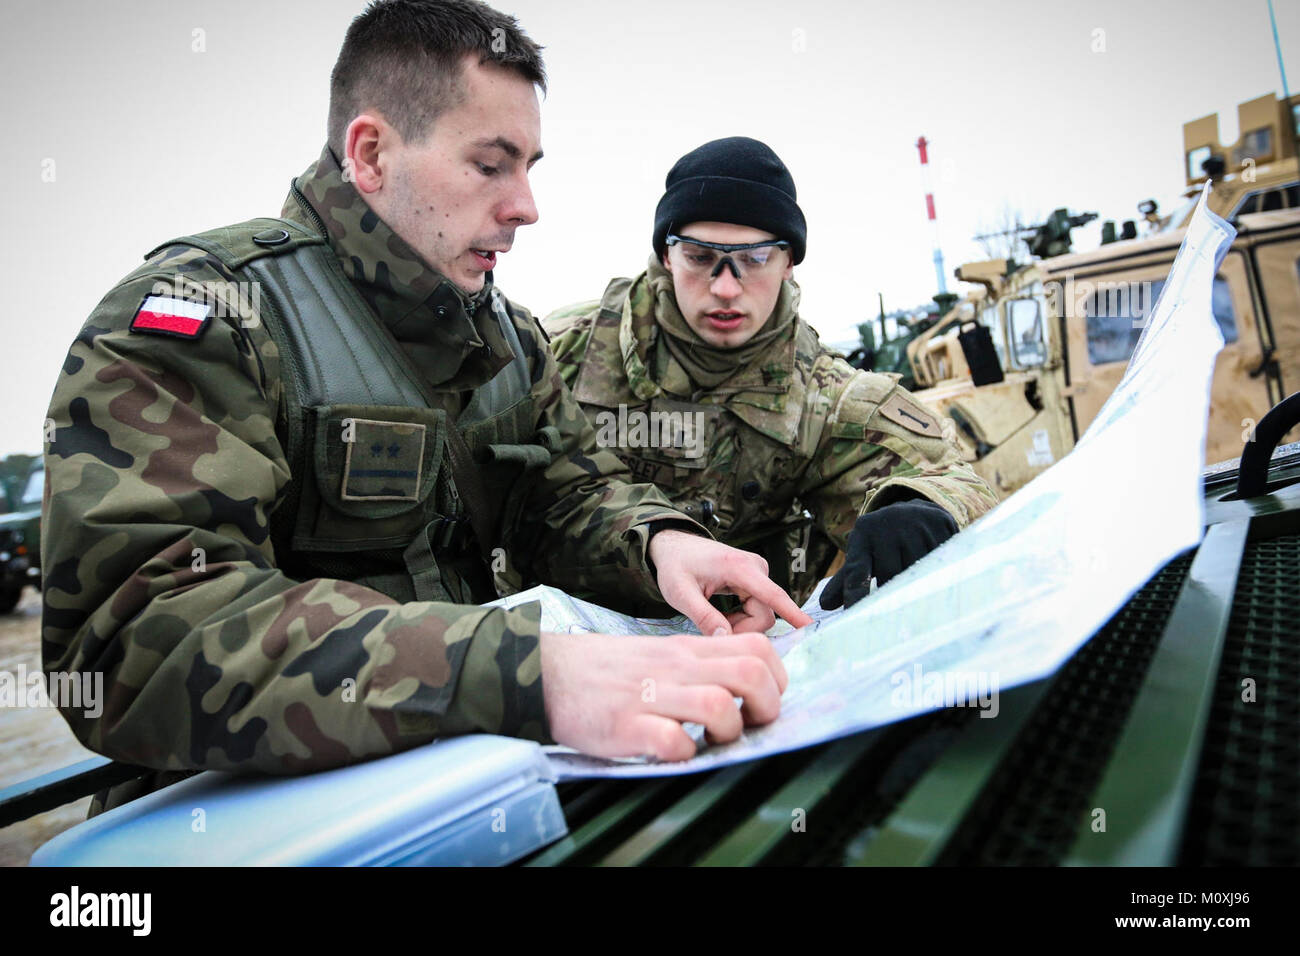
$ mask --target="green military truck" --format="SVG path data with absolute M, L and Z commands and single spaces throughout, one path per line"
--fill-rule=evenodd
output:
M 4 492 L 8 511 L 0 516 L 0 614 L 7 614 L 15 608 L 21 598 L 24 587 L 29 584 L 40 587 L 40 562 L 39 558 L 40 524 L 44 479 L 44 466 L 39 463 L 21 481 L 5 482 Z
M 1289 414 L 1242 457 L 1206 469 L 1202 478 L 1207 533 L 1199 545 L 1170 560 L 1052 677 L 1004 692 L 999 720 L 982 720 L 970 709 L 947 709 L 820 745 L 686 778 L 561 783 L 559 795 L 569 834 L 525 860 L 528 865 L 855 866 L 1300 866 L 1300 534 L 1300 442 L 1275 449 L 1271 443 L 1300 418 L 1299 393 L 1288 400 Z

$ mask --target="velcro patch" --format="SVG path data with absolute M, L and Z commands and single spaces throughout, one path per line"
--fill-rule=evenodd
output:
M 697 469 L 707 467 L 707 453 L 711 439 L 718 433 L 717 423 L 722 410 L 718 405 L 695 404 L 659 396 L 650 401 L 650 434 L 658 439 L 658 447 L 662 455 L 673 460 L 678 466 Z
M 942 438 L 942 431 L 939 423 L 933 414 L 919 404 L 906 398 L 903 393 L 895 390 L 886 401 L 878 407 L 879 412 L 886 418 L 911 432 L 935 438 Z
M 209 325 L 213 312 L 211 304 L 163 295 L 147 295 L 141 303 L 129 327 L 131 332 L 154 334 L 189 339 L 198 339 Z
M 345 420 L 345 437 L 346 449 L 341 496 L 343 500 L 392 501 L 418 501 L 426 428 L 423 424 L 377 421 L 353 418 Z
M 671 486 L 675 479 L 675 472 L 673 466 L 622 453 L 620 457 L 628 467 L 635 482 Z

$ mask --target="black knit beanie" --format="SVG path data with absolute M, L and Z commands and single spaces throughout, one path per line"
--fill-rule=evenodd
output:
M 744 225 L 763 230 L 790 242 L 793 262 L 797 264 L 804 258 L 806 242 L 806 221 L 797 203 L 794 181 L 785 165 L 766 144 L 747 137 L 730 137 L 709 142 L 688 153 L 676 162 L 666 177 L 666 191 L 656 207 L 653 243 L 656 255 L 663 259 L 667 235 L 692 222 L 718 222 Z

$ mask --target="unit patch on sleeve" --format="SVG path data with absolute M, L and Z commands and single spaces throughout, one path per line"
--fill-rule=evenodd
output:
M 879 406 L 879 414 L 911 432 L 936 438 L 941 437 L 942 433 L 940 425 L 931 412 L 920 406 L 917 402 L 908 400 L 903 393 L 895 390 L 887 400 Z
M 138 309 L 129 327 L 131 332 L 163 335 L 187 339 L 197 339 L 203 334 L 210 322 L 212 314 L 212 304 L 161 295 L 147 295 Z

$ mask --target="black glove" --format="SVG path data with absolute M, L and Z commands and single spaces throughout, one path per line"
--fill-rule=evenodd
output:
M 826 585 L 820 597 L 822 610 L 833 610 L 843 604 L 848 608 L 867 595 L 871 578 L 875 577 L 878 585 L 882 585 L 941 544 L 959 530 L 955 519 L 940 506 L 927 500 L 913 499 L 887 505 L 880 509 L 858 517 L 848 540 L 845 564 Z

